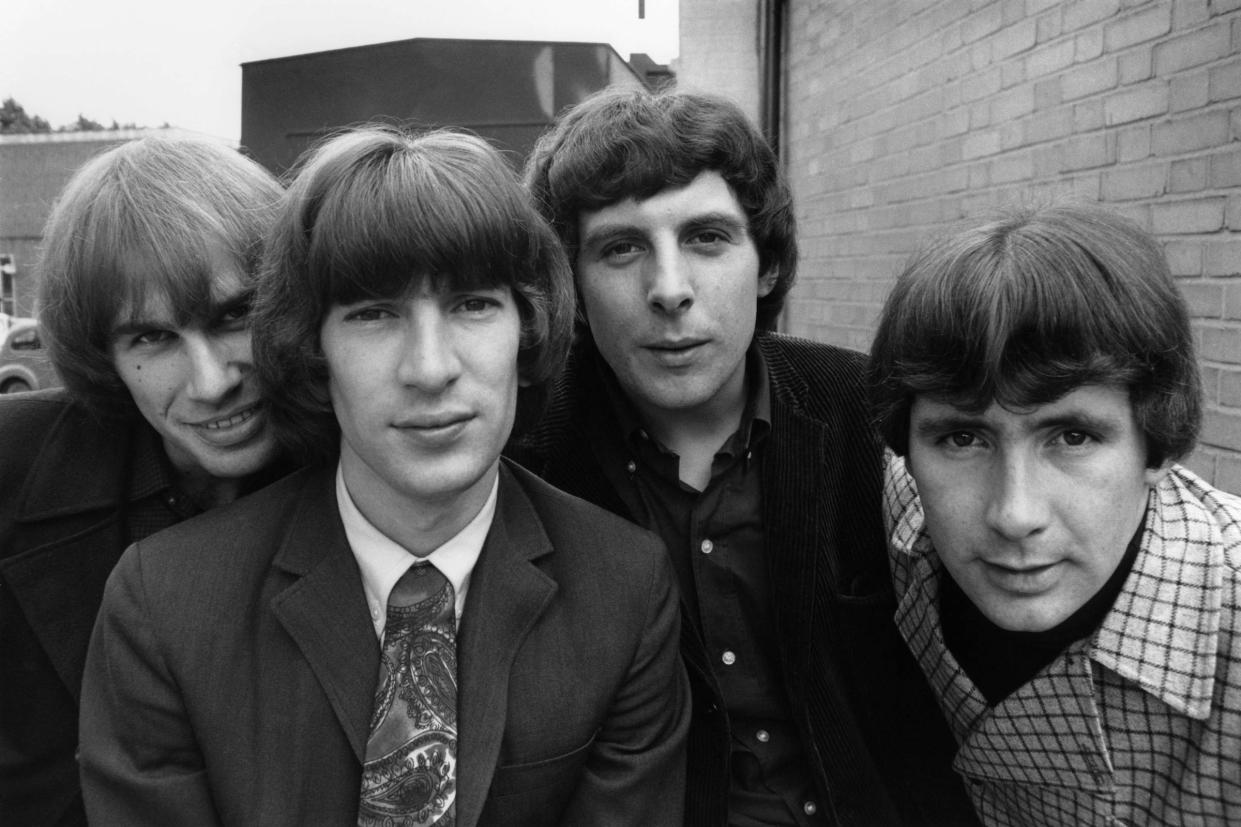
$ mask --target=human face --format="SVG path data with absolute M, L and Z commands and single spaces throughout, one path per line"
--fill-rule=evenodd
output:
M 254 377 L 248 316 L 251 296 L 238 262 L 221 248 L 214 248 L 210 256 L 212 307 L 206 322 L 180 326 L 166 296 L 156 290 L 149 291 L 142 309 L 124 308 L 115 321 L 109 346 L 114 366 L 142 415 L 160 435 L 169 460 L 195 490 L 227 485 L 262 469 L 276 455 L 276 441 Z
M 749 232 L 749 221 L 731 188 L 717 171 L 705 171 L 684 187 L 668 188 L 641 202 L 631 198 L 579 216 L 580 245 L 576 270 L 584 309 L 595 343 L 634 405 L 653 422 L 685 415 L 739 414 L 744 402 L 744 355 L 755 333 L 757 300 L 771 291 L 776 274 L 760 275 L 758 252 Z
M 1016 413 L 993 403 L 979 415 L 922 395 L 916 397 L 911 412 L 908 466 L 917 484 L 930 537 L 949 574 L 989 620 L 1010 631 L 1045 631 L 1065 620 L 1103 587 L 1119 564 L 1146 508 L 1149 488 L 1157 483 L 1165 468 L 1147 469 L 1145 440 L 1135 420 L 1127 390 L 1116 386 L 1082 385 L 1051 403 Z
M 428 529 L 436 540 L 448 539 L 473 518 L 489 495 L 501 450 L 513 427 L 518 386 L 519 314 L 509 288 L 432 291 L 426 281 L 401 298 L 366 300 L 331 307 L 320 329 L 321 345 L 327 363 L 332 404 L 342 432 L 340 461 L 346 485 L 358 509 L 384 533 L 413 552 L 428 551 Z

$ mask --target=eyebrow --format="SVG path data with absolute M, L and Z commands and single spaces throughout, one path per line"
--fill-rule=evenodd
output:
M 1114 418 L 1097 416 L 1078 409 L 1068 409 L 1043 417 L 1033 416 L 1031 430 L 1046 430 L 1053 429 L 1090 431 L 1105 434 L 1114 434 L 1123 427 Z M 989 430 L 991 426 L 983 415 L 954 412 L 920 418 L 913 427 L 913 433 L 923 438 L 941 433 L 961 431 Z
M 625 221 L 604 222 L 592 228 L 581 239 L 580 246 L 585 247 L 595 245 L 619 237 L 630 235 L 645 235 L 645 229 L 637 223 Z M 678 224 L 678 232 L 688 228 L 698 228 L 704 226 L 724 226 L 735 232 L 748 232 L 748 221 L 740 218 L 733 213 L 720 211 L 712 211 L 693 215 Z
M 230 312 L 252 303 L 255 291 L 250 287 L 244 287 L 236 292 L 219 300 L 213 297 L 202 311 L 193 313 L 189 320 L 190 324 L 197 322 L 207 326 L 215 324 Z M 162 315 L 153 317 L 133 316 L 123 322 L 112 327 L 110 334 L 114 338 L 156 329 L 169 329 L 181 327 L 183 325 L 173 317 Z

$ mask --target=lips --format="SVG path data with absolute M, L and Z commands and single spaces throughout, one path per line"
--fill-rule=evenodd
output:
M 189 424 L 201 439 L 217 447 L 230 447 L 246 442 L 262 431 L 265 425 L 264 406 L 260 401 L 238 409 L 224 415 Z
M 1055 573 L 1058 563 L 1052 562 L 1047 564 L 1011 566 L 998 563 L 986 563 L 986 570 L 990 579 L 999 587 L 1007 591 L 1018 594 L 1032 594 L 1042 592 L 1051 586 L 1058 579 Z

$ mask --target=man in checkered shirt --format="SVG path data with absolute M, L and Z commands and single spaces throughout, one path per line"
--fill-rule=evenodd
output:
M 899 603 L 895 621 L 934 689 L 960 746 L 953 766 L 965 778 L 980 818 L 993 825 L 1241 825 L 1241 498 L 1215 489 L 1176 462 L 1193 448 L 1201 420 L 1200 384 L 1187 312 L 1157 243 L 1134 224 L 1097 208 L 1063 206 L 1010 213 L 932 243 L 913 258 L 886 301 L 868 372 L 879 424 L 893 453 L 884 490 L 891 563 Z

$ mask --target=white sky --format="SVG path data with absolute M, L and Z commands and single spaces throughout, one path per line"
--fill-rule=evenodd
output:
M 677 0 L 645 0 L 645 19 L 638 19 L 639 0 L 206 0 L 3 0 L 0 4 L 0 99 L 14 97 L 29 114 L 44 117 L 55 128 L 75 121 L 80 113 L 107 126 L 113 121 L 156 127 L 163 123 L 236 140 L 240 135 L 241 62 L 418 37 L 438 37 L 609 42 L 626 60 L 631 52 L 647 52 L 656 62 L 669 63 L 678 53 Z

